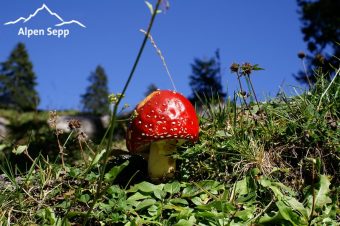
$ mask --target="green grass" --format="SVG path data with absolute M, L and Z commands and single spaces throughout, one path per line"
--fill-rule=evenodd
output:
M 138 181 L 134 180 L 136 171 L 131 174 L 125 174 L 135 164 L 113 155 L 107 168 L 102 177 L 101 167 L 106 153 L 104 145 L 93 144 L 78 146 L 71 142 L 78 139 L 75 131 L 68 139 L 68 135 L 57 137 L 68 152 L 77 152 L 84 151 L 84 155 L 77 155 L 79 162 L 67 157 L 65 167 L 60 164 L 60 157 L 48 159 L 44 153 L 31 158 L 26 170 L 15 167 L 13 163 L 4 161 L 1 168 L 0 185 L 0 225 L 78 225 L 87 221 L 87 225 L 281 225 L 337 225 L 340 219 L 339 204 L 340 133 L 339 127 L 340 91 L 340 80 L 338 76 L 332 84 L 320 78 L 318 83 L 309 91 L 289 97 L 282 93 L 272 100 L 260 104 L 250 103 L 247 109 L 242 105 L 237 105 L 239 96 L 222 102 L 214 100 L 204 106 L 200 118 L 201 129 L 199 143 L 182 146 L 175 157 L 178 158 L 178 171 L 174 179 L 161 184 L 151 184 L 148 180 Z M 18 158 L 29 158 L 32 150 L 31 142 L 37 142 L 22 131 L 22 143 L 15 141 L 6 143 L 7 150 L 15 150 Z M 49 116 L 45 113 L 20 114 L 15 112 L 1 111 L 9 117 L 17 114 L 17 123 L 26 123 L 34 121 L 46 121 Z M 55 131 L 42 129 L 34 138 L 43 140 L 47 137 L 56 143 Z M 98 196 L 98 180 L 102 178 L 102 188 Z M 58 147 L 54 145 L 55 153 L 59 153 Z M 34 131 L 37 127 L 29 127 Z
M 340 101 L 339 94 L 340 88 L 339 69 L 331 82 L 324 79 L 322 74 L 318 75 L 318 83 L 308 90 L 299 90 L 291 97 L 282 92 L 276 98 L 259 104 L 251 77 L 253 71 L 262 70 L 258 66 L 247 63 L 241 65 L 234 63 L 230 69 L 237 76 L 241 89 L 229 99 L 221 101 L 218 97 L 205 103 L 200 114 L 200 140 L 194 144 L 184 144 L 175 155 L 178 161 L 178 166 L 175 178 L 160 184 L 151 184 L 145 174 L 145 161 L 139 156 L 130 156 L 121 148 L 124 141 L 115 141 L 112 137 L 125 127 L 117 116 L 119 105 L 126 92 L 142 54 L 161 2 L 158 0 L 151 17 L 148 28 L 121 94 L 109 95 L 113 108 L 110 125 L 101 142 L 95 143 L 86 139 L 80 128 L 73 128 L 71 133 L 60 133 L 55 127 L 55 118 L 63 113 L 51 114 L 44 112 L 36 112 L 26 113 L 0 109 L 0 115 L 10 120 L 10 136 L 0 142 L 0 225 L 175 225 L 179 226 L 204 225 L 339 225 L 340 219 L 339 197 L 340 191 L 340 126 L 339 121 Z M 241 86 L 241 78 L 247 81 L 248 94 Z

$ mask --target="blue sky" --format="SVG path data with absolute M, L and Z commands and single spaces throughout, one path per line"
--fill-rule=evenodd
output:
M 49 110 L 58 109 L 80 109 L 80 95 L 84 93 L 88 83 L 87 78 L 99 63 L 104 67 L 108 75 L 110 92 L 120 92 L 126 80 L 144 35 L 138 29 L 145 29 L 151 15 L 143 0 L 127 0 L 121 1 L 105 0 L 95 1 L 73 0 L 1 0 L 0 15 L 0 61 L 5 61 L 18 41 L 25 43 L 37 76 L 37 89 L 41 98 L 40 108 Z M 210 58 L 218 47 L 220 50 L 223 73 L 223 86 L 232 94 L 237 87 L 236 79 L 229 73 L 229 67 L 233 62 L 258 64 L 266 70 L 254 73 L 253 82 L 258 94 L 263 99 L 268 96 L 275 96 L 281 84 L 300 86 L 291 75 L 301 68 L 301 63 L 297 57 L 297 52 L 305 50 L 306 46 L 302 39 L 296 0 L 170 0 L 171 8 L 165 13 L 157 16 L 152 32 L 154 38 L 164 55 L 178 91 L 187 96 L 191 94 L 189 85 L 190 65 L 195 58 Z M 153 83 L 161 89 L 171 89 L 172 87 L 161 62 L 152 46 L 148 43 L 127 93 L 124 102 L 133 106 L 142 100 L 148 85 Z M 58 13 L 65 21 L 74 19 L 84 24 L 86 29 L 75 24 L 62 26 L 61 29 L 70 29 L 70 34 L 65 38 L 46 36 L 37 36 L 29 38 L 17 35 L 20 27 L 39 28 L 47 29 L 55 24 L 56 18 L 42 12 L 25 24 L 20 23 L 5 26 L 4 23 L 23 17 L 27 17 L 45 3 L 53 12 Z

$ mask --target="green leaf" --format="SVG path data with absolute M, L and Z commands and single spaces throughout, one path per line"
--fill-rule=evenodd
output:
M 235 207 L 233 205 L 226 201 L 213 201 L 208 204 L 197 206 L 197 209 L 210 211 L 211 210 L 213 209 L 222 212 L 228 212 L 235 211 Z
M 244 221 L 247 221 L 253 218 L 254 218 L 254 214 L 256 209 L 254 205 L 249 208 L 244 210 L 238 211 L 235 213 L 234 217 L 236 217 Z
M 204 204 L 201 199 L 202 198 L 197 197 L 193 197 L 191 200 L 194 204 L 198 206 L 199 205 L 204 205 Z
M 153 193 L 156 198 L 160 200 L 164 199 L 164 198 L 166 195 L 167 194 L 163 191 L 159 189 L 155 189 Z
M 320 214 L 311 221 L 311 225 L 337 225 L 336 218 L 337 220 L 337 210 L 339 213 L 339 208 L 337 204 L 335 203 L 331 204 L 333 205 L 327 205 L 327 206 L 323 208 L 322 213 Z
M 184 188 L 182 193 L 182 197 L 191 197 L 195 196 L 199 194 L 208 192 L 212 194 L 218 194 L 218 191 L 224 189 L 224 188 L 223 184 L 219 183 L 220 182 L 209 180 L 205 180 L 207 181 L 201 181 L 192 185 L 191 184 L 187 185 L 188 186 Z
M 330 191 L 329 186 L 330 186 L 330 182 L 327 176 L 324 175 L 320 175 L 320 177 L 319 181 L 316 185 L 316 187 L 319 189 L 316 191 L 314 191 L 315 201 L 315 209 L 321 209 L 327 204 L 331 203 L 332 201 L 328 195 Z M 312 207 L 313 199 L 313 192 L 310 188 L 308 196 L 306 197 L 307 205 L 310 209 Z
M 189 220 L 180 219 L 177 223 L 172 226 L 193 226 L 196 222 L 195 218 L 194 220 L 190 219 L 192 220 L 189 219 Z
M 283 201 L 287 203 L 290 208 L 296 210 L 296 212 L 298 212 L 300 216 L 306 218 L 304 219 L 308 219 L 308 216 L 306 208 L 303 205 L 303 204 L 296 199 L 295 198 L 286 196 L 283 200 Z
M 247 182 L 248 178 L 246 177 L 245 177 L 241 180 L 236 182 L 235 193 L 239 195 L 245 195 L 249 193 L 248 183 Z
M 17 146 L 15 149 L 14 148 L 12 152 L 17 155 L 19 155 L 23 153 L 23 152 L 27 150 L 28 146 L 26 145 L 21 145 Z
M 103 155 L 106 151 L 106 149 L 104 149 L 99 153 L 97 153 L 94 159 L 91 163 L 91 166 L 93 166 L 97 164 L 102 157 Z
M 259 67 L 259 64 L 256 64 L 252 66 L 252 70 L 258 71 L 259 70 L 264 70 L 264 68 Z
M 283 218 L 284 219 L 288 221 L 293 225 L 295 226 L 299 226 L 308 225 L 308 221 L 305 217 L 304 219 L 303 216 L 301 213 L 297 212 L 295 208 L 292 206 L 283 201 L 277 201 L 276 204 L 279 210 L 279 212 Z
M 55 225 L 57 223 L 57 219 L 54 212 L 50 207 L 45 207 L 47 208 L 38 210 L 37 215 L 37 216 L 41 218 L 43 223 L 47 225 Z
M 108 182 L 114 181 L 115 179 L 123 169 L 127 166 L 128 166 L 129 162 L 129 161 L 125 161 L 125 162 L 118 166 L 114 166 L 109 172 L 104 175 L 105 181 Z
M 157 205 L 153 205 L 149 207 L 148 210 L 149 215 L 154 217 L 158 215 L 159 215 L 159 206 Z
M 275 186 L 276 185 L 271 182 L 271 181 L 267 179 L 261 178 L 259 181 L 259 182 L 263 187 L 271 189 L 272 191 L 278 199 L 280 199 L 284 196 L 279 187 Z
M 185 206 L 189 205 L 188 201 L 184 199 L 178 198 L 173 198 L 175 199 L 171 199 L 168 201 L 172 204 L 181 204 Z
M 148 193 L 153 193 L 153 191 L 157 189 L 162 190 L 164 186 L 164 184 L 155 185 L 151 183 L 143 181 L 143 182 L 140 183 L 135 185 L 126 192 L 134 192 L 132 193 L 139 191 L 145 192 Z
M 80 196 L 79 201 L 84 203 L 87 204 L 90 199 L 90 195 L 86 194 L 84 194 Z
M 100 176 L 94 173 L 95 172 L 91 172 L 87 174 L 85 178 L 85 180 L 89 181 L 90 182 L 95 182 L 99 177 Z M 78 176 L 80 174 L 79 172 Z
M 4 149 L 8 147 L 8 145 L 4 144 L 0 144 L 0 152 L 4 150 Z
M 135 201 L 146 199 L 150 198 L 152 197 L 148 195 L 144 195 L 138 192 L 135 193 L 127 199 L 127 204 L 135 205 L 136 202 Z
M 136 210 L 140 210 L 153 205 L 156 203 L 156 200 L 152 199 L 145 199 L 136 206 Z
M 120 194 L 125 194 L 125 193 L 120 187 L 116 185 L 113 185 L 109 187 L 107 191 L 107 193 L 113 196 Z
M 266 212 L 259 220 L 259 222 L 262 226 L 262 224 L 267 225 L 275 225 L 276 222 L 283 222 L 283 219 L 280 213 L 278 212 L 272 212 L 268 214 Z
M 170 193 L 170 195 L 172 195 L 179 192 L 181 187 L 181 185 L 178 181 L 174 181 L 174 182 L 166 184 L 165 184 L 163 189 L 165 190 L 163 191 Z
M 254 180 L 251 176 L 246 176 L 241 180 L 236 182 L 235 187 L 235 193 L 237 198 L 237 202 L 244 203 L 251 202 L 249 201 L 255 200 L 256 196 L 256 186 Z

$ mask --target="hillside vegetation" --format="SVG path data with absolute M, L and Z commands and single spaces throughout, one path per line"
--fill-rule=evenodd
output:
M 221 102 L 216 99 L 204 105 L 200 115 L 200 140 L 194 144 L 184 144 L 176 155 L 179 165 L 174 179 L 157 184 L 150 183 L 145 173 L 145 160 L 139 156 L 131 156 L 123 150 L 117 150 L 125 141 L 114 141 L 115 154 L 110 157 L 108 166 L 102 177 L 100 172 L 106 151 L 104 147 L 107 141 L 95 143 L 85 139 L 81 132 L 81 125 L 70 123 L 71 133 L 63 134 L 53 129 L 53 123 L 59 113 L 17 113 L 13 111 L 1 111 L 1 115 L 11 120 L 12 134 L 11 139 L 6 139 L 1 143 L 2 159 L 0 182 L 0 225 L 172 225 L 338 225 L 340 220 L 339 203 L 340 171 L 340 142 L 339 118 L 340 100 L 339 96 L 340 86 L 339 75 L 330 82 L 321 78 L 308 92 L 297 91 L 296 95 L 291 97 L 282 92 L 274 99 L 261 103 L 237 104 L 242 97 L 236 95 L 231 99 Z M 26 168 L 16 166 L 11 160 L 26 159 Z M 46 120 L 50 120 L 52 127 L 47 127 Z

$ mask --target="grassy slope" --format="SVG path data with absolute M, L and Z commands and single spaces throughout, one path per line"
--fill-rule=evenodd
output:
M 184 147 L 177 156 L 179 164 L 177 179 L 166 183 L 155 185 L 145 181 L 131 186 L 126 180 L 123 185 L 114 183 L 116 176 L 125 168 L 132 167 L 126 163 L 114 165 L 105 175 L 104 184 L 108 189 L 100 198 L 89 218 L 89 224 L 94 225 L 106 224 L 137 225 L 149 224 L 156 225 L 321 225 L 336 225 L 340 218 L 338 193 L 340 182 L 339 118 L 340 100 L 339 96 L 340 82 L 338 78 L 332 85 L 322 80 L 309 92 L 289 98 L 282 93 L 272 101 L 261 104 L 260 109 L 254 104 L 249 110 L 237 106 L 229 100 L 222 106 L 211 103 L 204 108 L 201 124 L 200 142 Z M 84 222 L 85 214 L 94 198 L 102 150 L 102 146 L 83 143 L 82 149 L 86 154 L 86 159 L 77 164 L 71 162 L 64 168 L 59 164 L 55 164 L 40 156 L 34 159 L 34 163 L 28 172 L 20 174 L 6 169 L 6 164 L 1 169 L 6 172 L 0 178 L 0 225 L 12 224 L 65 225 Z M 41 131 L 37 137 L 41 137 L 52 131 Z M 80 150 L 79 146 L 67 149 L 77 152 Z M 63 144 L 68 137 L 60 137 Z M 79 138 L 72 134 L 71 141 Z M 27 139 L 18 144 L 27 144 Z M 7 148 L 14 148 L 8 142 Z

